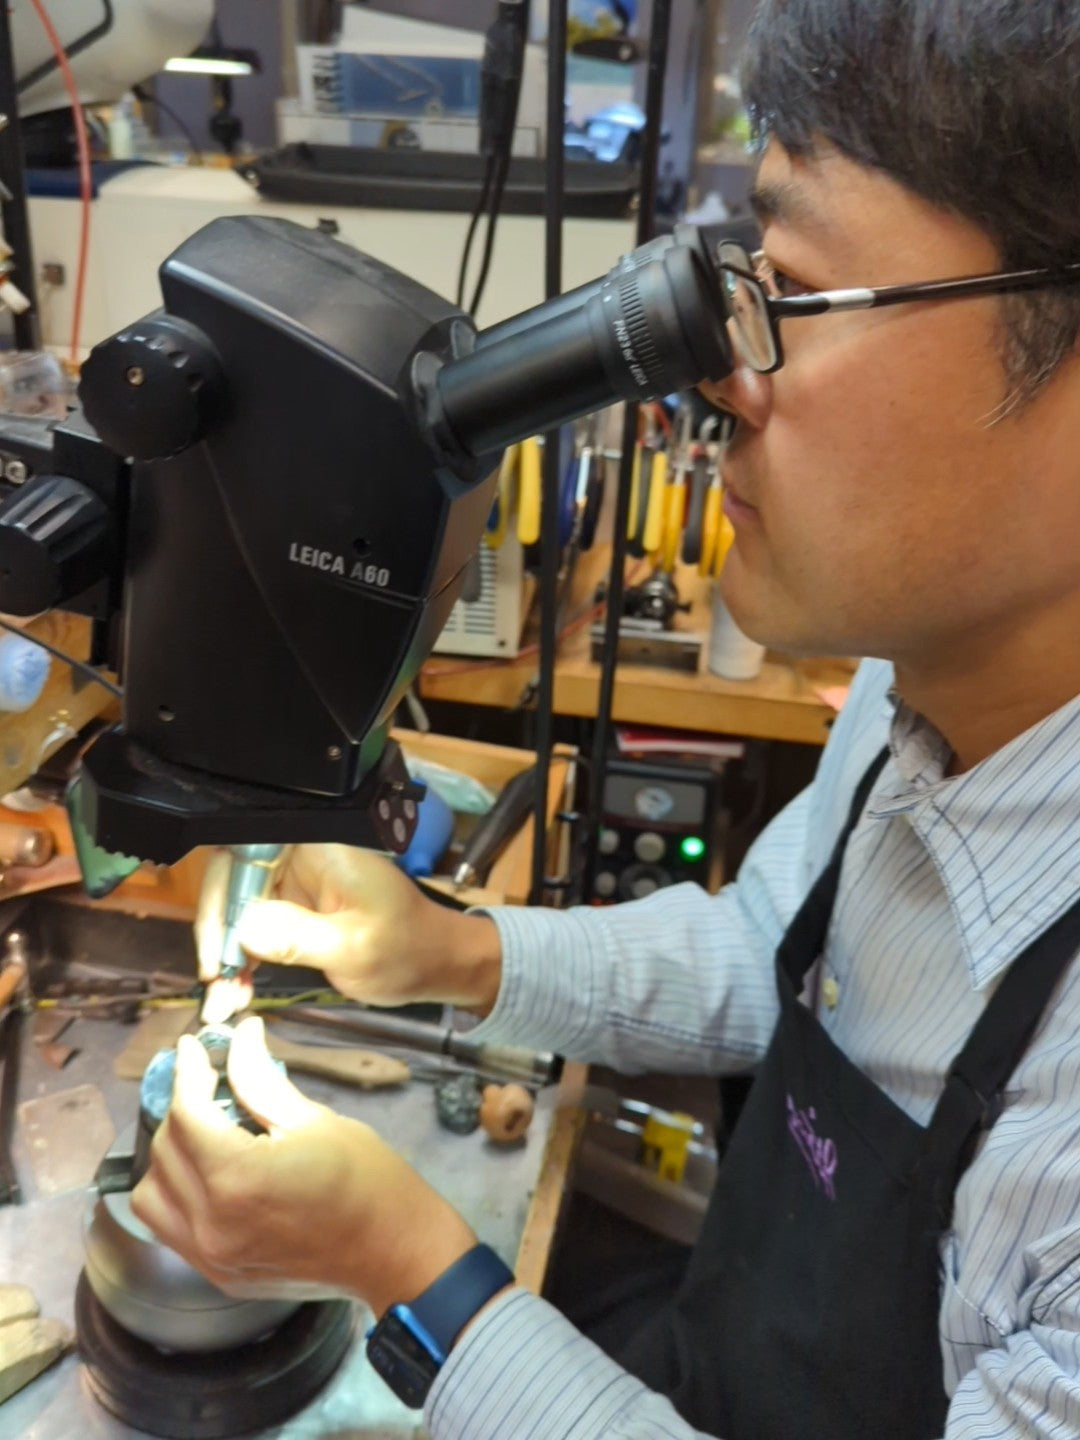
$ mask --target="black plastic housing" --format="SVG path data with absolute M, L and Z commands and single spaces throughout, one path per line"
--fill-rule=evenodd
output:
M 220 358 L 227 387 L 219 418 L 201 442 L 173 458 L 134 465 L 131 484 L 123 644 L 124 726 L 128 736 L 165 761 L 256 784 L 326 796 L 349 795 L 378 755 L 372 745 L 444 624 L 490 507 L 494 477 L 484 465 L 440 463 L 418 423 L 409 378 L 412 358 L 420 349 L 448 359 L 472 342 L 472 325 L 449 304 L 395 271 L 317 232 L 274 219 L 245 217 L 215 221 L 182 245 L 160 271 L 165 310 L 198 328 Z

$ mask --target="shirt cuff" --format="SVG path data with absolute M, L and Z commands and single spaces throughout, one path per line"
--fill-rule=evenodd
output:
M 500 1440 L 527 1435 L 533 1440 L 605 1440 L 619 1416 L 652 1392 L 622 1369 L 547 1302 L 516 1286 L 489 1305 L 455 1346 L 432 1387 L 425 1409 L 425 1423 L 431 1440 Z
M 571 1055 L 584 1054 L 593 1035 L 600 989 L 599 980 L 606 947 L 601 913 L 580 908 L 563 911 L 507 906 L 474 911 L 491 919 L 499 932 L 502 958 L 500 988 L 493 1011 L 470 1032 L 470 1038 Z

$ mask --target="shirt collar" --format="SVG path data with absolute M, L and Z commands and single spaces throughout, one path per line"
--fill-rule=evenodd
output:
M 886 766 L 867 812 L 874 818 L 905 815 L 935 864 L 954 914 L 972 985 L 977 990 L 989 986 L 1026 947 L 1080 896 L 1080 695 L 971 769 L 954 778 L 945 775 L 953 751 L 941 733 L 894 694 L 890 744 L 892 763 Z

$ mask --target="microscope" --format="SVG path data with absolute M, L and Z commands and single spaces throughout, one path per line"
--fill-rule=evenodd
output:
M 86 747 L 68 793 L 69 816 L 87 892 L 100 898 L 146 860 L 169 865 L 200 844 L 230 847 L 233 870 L 225 925 L 226 967 L 241 963 L 229 939 L 243 903 L 266 890 L 283 844 L 330 840 L 403 853 L 416 826 L 418 791 L 388 730 L 395 709 L 444 624 L 485 527 L 504 447 L 619 400 L 650 400 L 732 371 L 726 321 L 731 301 L 711 230 L 685 226 L 634 251 L 600 279 L 480 333 L 466 315 L 399 272 L 325 235 L 281 219 L 218 219 L 183 243 L 160 269 L 163 307 L 96 346 L 83 366 L 78 408 L 58 423 L 0 422 L 0 448 L 24 461 L 25 482 L 0 486 L 0 612 L 25 616 L 57 607 L 92 617 L 95 662 L 116 671 L 123 685 L 122 719 Z M 76 1317 L 90 1386 L 123 1421 L 154 1434 L 210 1439 L 279 1423 L 314 1396 L 350 1342 L 344 1301 L 238 1305 L 199 1277 L 139 1226 L 126 1203 L 172 1093 L 168 1053 L 144 1077 L 134 1139 L 102 1163 Z

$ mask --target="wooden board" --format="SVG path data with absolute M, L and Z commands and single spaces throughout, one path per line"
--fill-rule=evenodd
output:
M 565 1202 L 570 1192 L 569 1177 L 586 1119 L 583 1100 L 589 1067 L 577 1062 L 567 1062 L 559 1083 L 556 1113 L 549 1132 L 539 1175 L 532 1195 L 515 1265 L 515 1276 L 518 1283 L 539 1295 L 542 1291 Z

